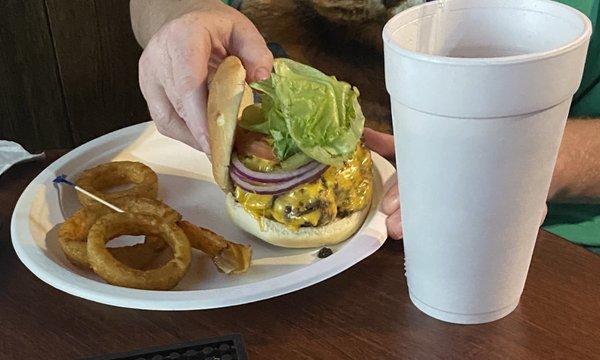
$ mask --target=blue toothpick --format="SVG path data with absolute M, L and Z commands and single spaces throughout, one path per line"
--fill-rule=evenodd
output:
M 101 203 L 115 211 L 123 213 L 123 210 L 108 202 L 100 198 L 93 194 L 78 186 L 72 182 L 66 179 L 67 175 L 63 174 L 56 177 L 53 181 L 53 183 L 58 184 L 67 184 L 74 187 L 78 191 L 91 198 Z

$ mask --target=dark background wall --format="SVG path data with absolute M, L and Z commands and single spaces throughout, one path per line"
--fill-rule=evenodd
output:
M 138 88 L 137 75 L 137 62 L 142 50 L 135 40 L 131 29 L 129 15 L 129 0 L 1 0 L 0 5 L 0 139 L 17 141 L 32 152 L 43 149 L 73 147 L 110 131 L 149 119 L 145 102 Z

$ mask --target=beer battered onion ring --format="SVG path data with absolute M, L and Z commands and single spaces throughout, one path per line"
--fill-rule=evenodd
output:
M 125 196 L 141 197 L 154 199 L 157 197 L 158 185 L 158 179 L 156 173 L 149 167 L 139 162 L 127 161 L 119 161 L 102 164 L 86 170 L 82 172 L 76 182 L 78 186 L 109 202 L 113 202 L 116 199 Z M 80 202 L 83 206 L 89 206 L 97 204 L 95 200 L 85 195 L 78 192 L 77 195 Z M 128 184 L 133 184 L 132 188 L 114 192 L 105 192 L 112 187 Z
M 100 204 L 96 204 L 79 210 L 65 221 L 59 228 L 58 237 L 60 245 L 68 260 L 75 265 L 83 269 L 90 269 L 87 252 L 87 238 L 89 230 L 99 218 L 112 212 L 108 207 Z M 148 236 L 144 243 L 128 246 L 108 249 L 112 256 L 128 266 L 138 269 L 143 269 L 150 265 L 162 252 L 166 248 L 166 244 L 159 238 Z M 113 204 L 127 212 L 151 214 L 158 216 L 169 222 L 175 222 L 181 219 L 181 215 L 170 207 L 157 200 L 144 198 L 126 197 L 114 199 Z
M 176 286 L 186 273 L 191 261 L 191 249 L 188 239 L 182 230 L 173 223 L 168 222 L 154 215 L 135 213 L 112 213 L 103 216 L 92 226 L 88 234 L 87 249 L 88 258 L 91 266 L 96 273 L 110 284 L 132 288 L 152 290 L 169 290 Z M 105 245 L 108 241 L 122 235 L 143 235 L 159 237 L 169 245 L 173 252 L 173 258 L 157 269 L 145 270 L 135 269 L 121 262 L 111 255 Z
M 176 223 L 184 232 L 193 248 L 200 250 L 210 256 L 219 270 L 227 274 L 231 273 L 236 274 L 246 272 L 250 266 L 252 251 L 250 246 L 240 244 L 229 241 L 208 229 L 197 226 L 187 221 L 183 220 Z

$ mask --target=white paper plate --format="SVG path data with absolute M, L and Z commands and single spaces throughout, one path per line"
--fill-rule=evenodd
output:
M 21 261 L 39 278 L 53 287 L 76 296 L 98 302 L 122 307 L 157 310 L 185 310 L 214 308 L 242 304 L 278 296 L 301 289 L 324 280 L 341 272 L 370 255 L 380 247 L 386 239 L 385 216 L 378 210 L 385 184 L 395 175 L 393 166 L 377 154 L 373 154 L 375 174 L 373 205 L 365 223 L 359 232 L 342 244 L 333 247 L 334 254 L 326 259 L 317 259 L 316 250 L 279 248 L 265 243 L 238 229 L 229 219 L 224 206 L 224 195 L 213 181 L 210 163 L 205 155 L 159 134 L 151 123 L 144 123 L 113 132 L 81 146 L 60 158 L 38 175 L 25 190 L 19 199 L 12 217 L 11 232 L 13 245 Z M 182 213 L 185 219 L 211 229 L 233 241 L 253 245 L 253 264 L 248 272 L 242 275 L 225 275 L 217 271 L 209 258 L 195 250 L 189 272 L 173 291 L 152 291 L 132 289 L 109 285 L 93 273 L 78 269 L 67 260 L 61 250 L 57 238 L 57 227 L 80 206 L 73 189 L 68 187 L 59 189 L 51 182 L 57 175 L 66 174 L 73 178 L 84 169 L 112 160 L 134 160 L 144 162 L 159 174 L 159 198 Z

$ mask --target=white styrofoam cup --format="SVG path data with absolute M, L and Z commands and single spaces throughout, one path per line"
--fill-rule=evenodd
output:
M 591 30 L 589 18 L 573 8 L 548 0 L 448 0 L 443 4 L 432 2 L 408 9 L 392 18 L 383 29 L 386 86 L 391 98 L 403 227 L 407 277 L 410 297 L 415 305 L 430 316 L 453 323 L 472 324 L 493 321 L 505 316 L 515 309 L 522 293 L 571 100 L 581 81 Z

